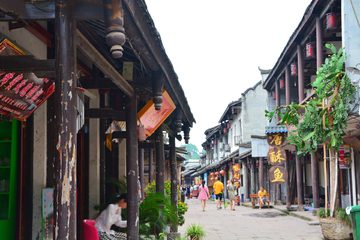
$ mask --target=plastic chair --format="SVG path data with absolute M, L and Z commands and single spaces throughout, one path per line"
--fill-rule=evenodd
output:
M 86 219 L 84 220 L 83 220 L 84 238 L 84 240 L 99 240 L 99 236 L 97 228 L 93 225 L 95 225 L 95 220 L 92 220 Z

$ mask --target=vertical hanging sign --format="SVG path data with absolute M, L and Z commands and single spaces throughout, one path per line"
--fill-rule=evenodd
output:
M 269 174 L 270 182 L 276 184 L 281 184 L 285 183 L 288 174 L 286 170 L 282 165 L 285 163 L 286 159 L 286 155 L 285 151 L 282 147 L 284 144 L 286 140 L 286 132 L 277 133 L 267 133 L 267 140 L 268 144 L 272 147 L 269 151 L 267 157 L 269 164 L 274 165 L 269 169 Z

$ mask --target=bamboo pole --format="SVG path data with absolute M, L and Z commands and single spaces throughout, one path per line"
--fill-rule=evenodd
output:
M 325 183 L 325 215 L 327 218 L 327 204 L 328 200 L 327 187 L 327 172 L 326 161 L 327 157 L 326 150 L 326 144 L 324 141 L 323 145 L 324 157 L 324 167 Z M 325 122 L 325 114 L 324 112 L 323 119 L 323 128 L 325 129 L 326 125 L 325 127 L 326 120 Z M 324 109 L 325 107 L 325 98 L 323 98 L 323 103 L 322 101 L 323 107 Z

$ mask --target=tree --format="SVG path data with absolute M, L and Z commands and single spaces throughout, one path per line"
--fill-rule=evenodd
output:
M 199 159 L 199 157 L 200 157 L 198 148 L 194 145 L 194 144 L 190 143 L 186 145 L 181 145 L 181 147 L 185 147 L 185 149 L 190 153 L 189 155 L 191 156 L 186 156 L 186 158 L 187 160 L 191 158 L 192 159 Z
M 315 90 L 317 97 L 313 97 L 303 105 L 299 105 L 291 104 L 287 106 L 277 107 L 273 112 L 265 111 L 270 122 L 278 114 L 281 119 L 280 124 L 286 124 L 295 126 L 296 130 L 291 131 L 290 135 L 287 139 L 290 143 L 296 145 L 298 150 L 297 154 L 300 156 L 310 153 L 314 155 L 317 150 L 319 145 L 323 145 L 324 149 L 324 158 L 326 158 L 326 153 L 325 149 L 329 149 L 335 156 L 335 151 L 338 152 L 340 145 L 344 143 L 342 138 L 345 134 L 344 130 L 347 128 L 347 122 L 349 119 L 349 104 L 354 102 L 354 94 L 356 90 L 352 84 L 348 76 L 343 69 L 346 55 L 342 48 L 336 53 L 336 48 L 332 45 L 326 44 L 326 47 L 332 50 L 333 54 L 330 59 L 326 59 L 324 64 L 317 70 L 317 78 L 312 84 Z M 331 159 L 330 162 L 331 166 L 330 171 L 332 186 L 336 186 L 337 182 L 337 170 L 333 172 L 336 168 L 337 164 L 335 160 Z M 334 213 L 335 202 L 332 204 L 331 215 Z M 336 188 L 331 190 L 336 191 Z

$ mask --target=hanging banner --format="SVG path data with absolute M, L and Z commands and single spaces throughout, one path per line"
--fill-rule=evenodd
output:
M 285 141 L 286 141 L 286 137 L 287 133 L 285 132 L 279 132 L 277 133 L 267 133 L 267 141 L 269 145 L 274 147 L 276 146 L 280 146 L 284 145 Z
M 233 178 L 234 180 L 238 180 L 242 177 L 241 176 L 239 172 L 235 172 L 234 174 L 233 172 Z
M 276 184 L 281 184 L 285 183 L 287 178 L 287 174 L 288 174 L 285 168 L 281 166 L 274 166 L 269 169 L 269 174 L 270 182 Z
M 232 166 L 232 170 L 236 173 L 240 171 L 241 169 L 240 164 L 235 164 Z
M 284 164 L 286 160 L 286 154 L 285 150 L 279 147 L 275 147 L 270 149 L 267 155 L 267 158 L 270 164 L 276 166 Z
M 164 89 L 162 93 L 163 100 L 161 110 L 157 111 L 156 109 L 155 111 L 153 100 L 149 101 L 139 112 L 138 114 L 140 118 L 141 123 L 144 125 L 145 129 L 146 137 L 148 137 L 152 135 L 155 131 L 163 122 L 175 109 L 176 107 L 166 90 Z
M 6 115 L 10 114 L 15 118 L 21 121 L 25 120 L 29 115 L 33 112 L 55 91 L 55 84 L 47 78 L 39 78 L 33 73 L 5 72 L 0 72 L 0 113 Z M 26 54 L 8 40 L 8 39 L 4 38 L 0 40 L 0 56 L 20 55 L 24 55 Z
M 350 161 L 350 146 L 348 145 L 340 145 L 339 150 L 339 159 L 340 157 L 339 164 L 339 168 L 342 169 L 350 169 L 351 166 Z

